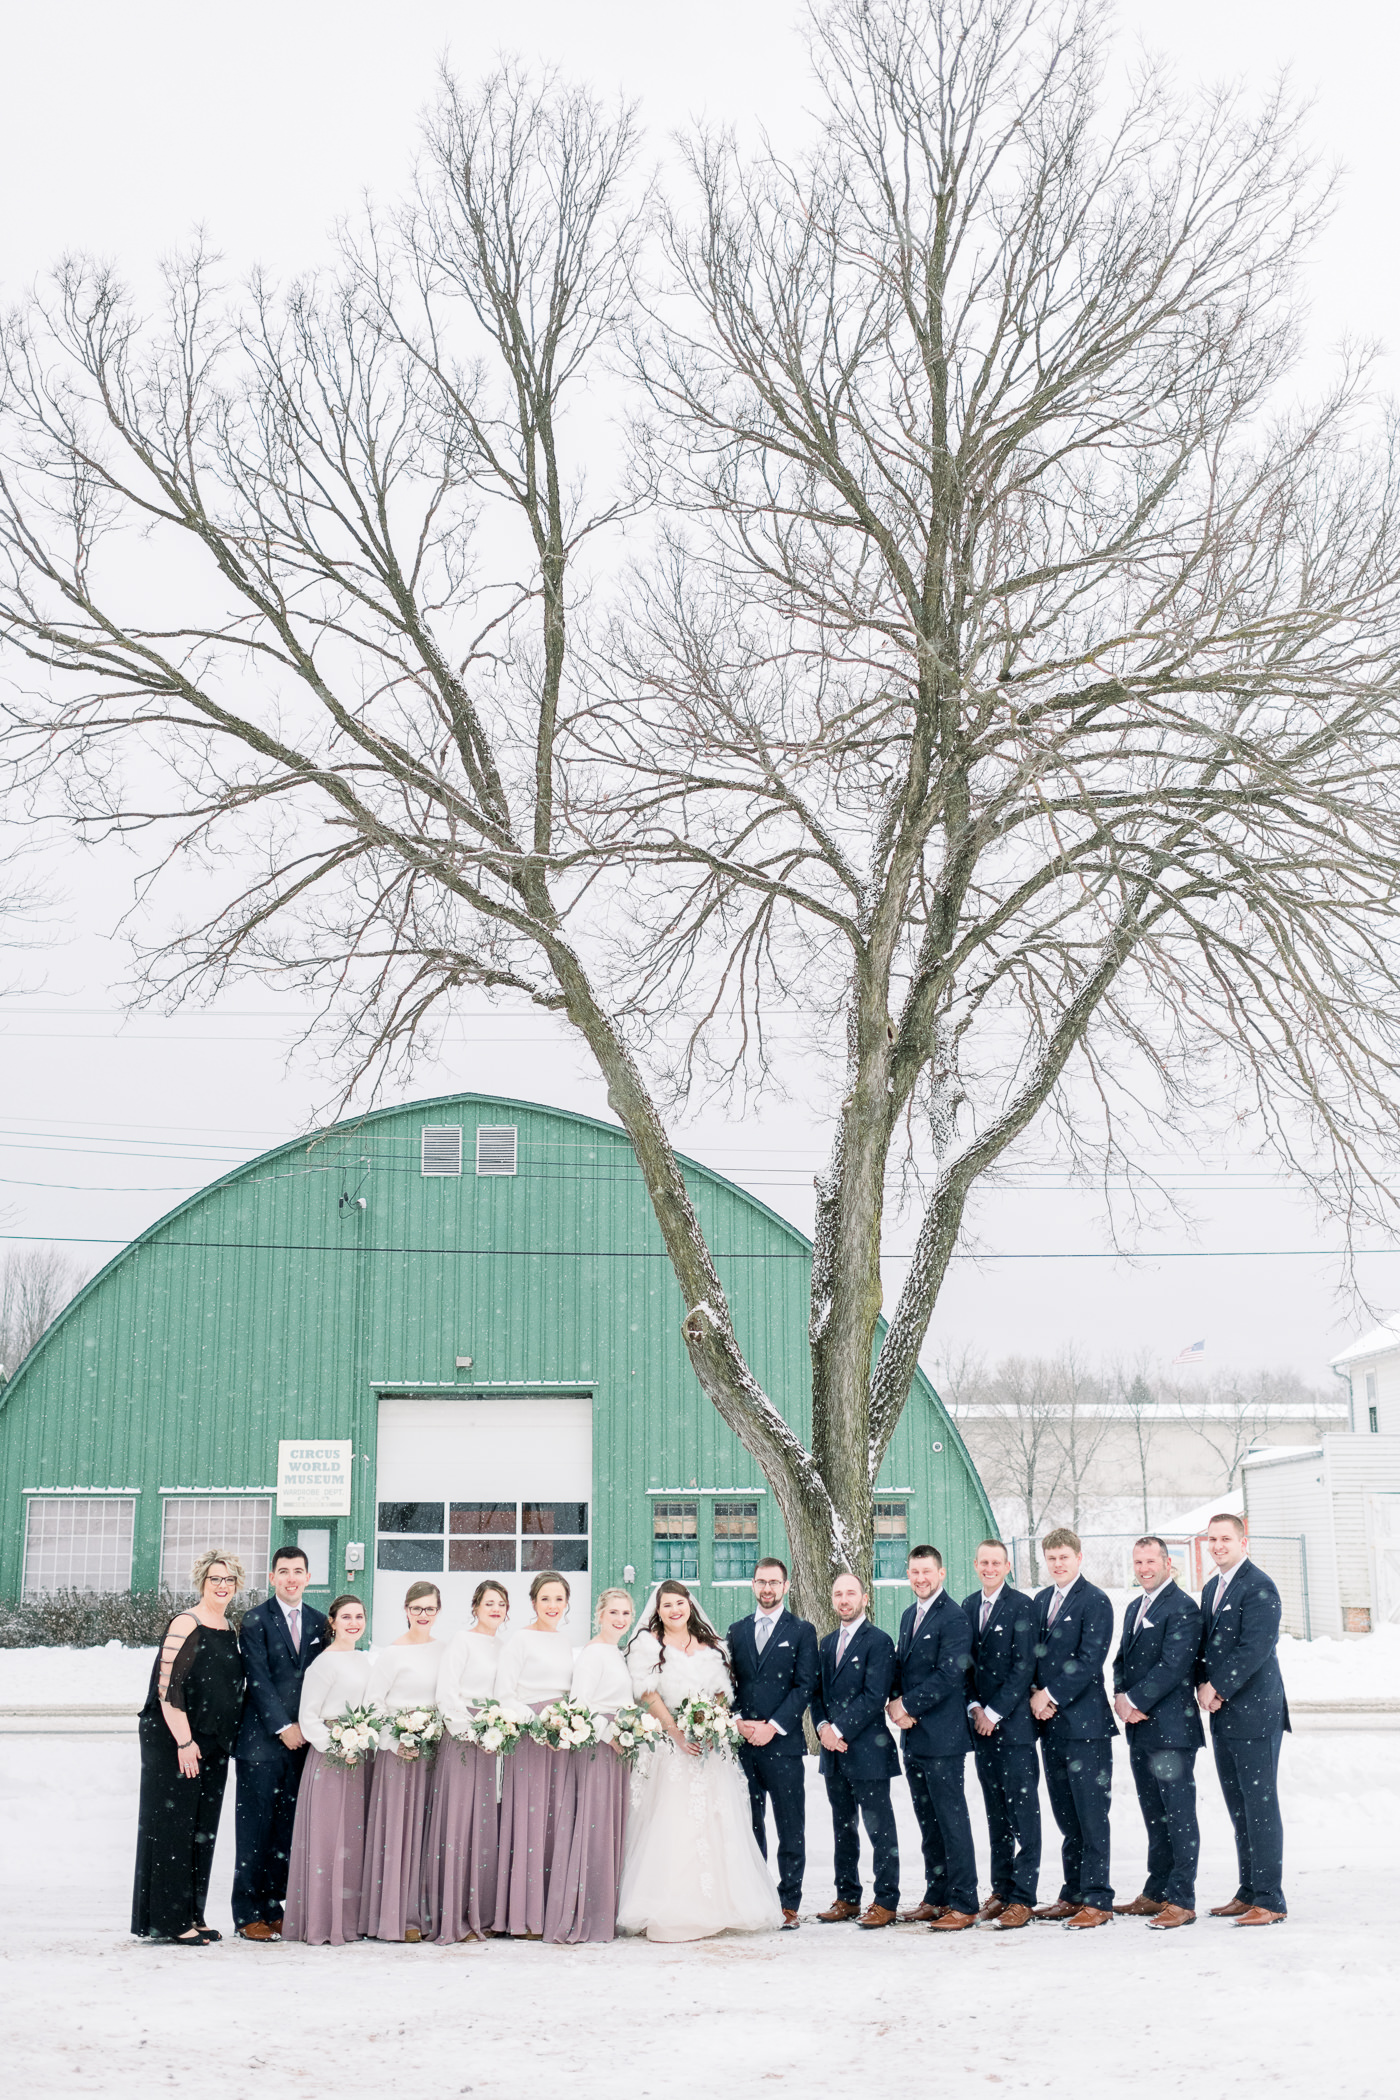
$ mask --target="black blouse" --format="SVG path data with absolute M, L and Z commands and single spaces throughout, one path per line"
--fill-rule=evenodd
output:
M 196 1621 L 173 1661 L 164 1703 L 185 1714 L 194 1738 L 215 1744 L 226 1753 L 232 1752 L 242 1712 L 244 1693 L 244 1671 L 238 1637 L 232 1628 L 212 1629 Z M 144 1714 L 160 1715 L 161 1650 L 154 1662 Z

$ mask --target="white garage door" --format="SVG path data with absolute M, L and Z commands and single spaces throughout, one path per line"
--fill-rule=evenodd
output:
M 511 1595 L 511 1625 L 524 1625 L 532 1615 L 527 1593 L 536 1573 L 552 1567 L 566 1574 L 572 1595 L 567 1629 L 578 1647 L 589 1638 L 591 1615 L 590 1554 L 592 1474 L 592 1401 L 586 1396 L 379 1401 L 373 1641 L 378 1645 L 395 1639 L 404 1626 L 403 1597 L 411 1582 L 425 1576 L 437 1581 L 443 1593 L 442 1638 L 470 1624 L 470 1596 L 485 1574 L 499 1576 Z

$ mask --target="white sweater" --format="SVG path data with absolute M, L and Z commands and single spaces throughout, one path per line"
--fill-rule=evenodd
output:
M 439 1669 L 445 1651 L 442 1643 L 430 1642 L 389 1646 L 375 1652 L 366 1688 L 366 1698 L 386 1713 L 393 1713 L 409 1706 L 435 1706 Z M 380 1737 L 380 1752 L 397 1752 L 393 1737 L 387 1731 Z
M 573 1674 L 573 1651 L 567 1635 L 524 1630 L 512 1636 L 499 1661 L 494 1696 L 518 1716 L 524 1718 L 532 1708 L 566 1696 L 570 1690 Z
M 313 1660 L 304 1673 L 298 1718 L 302 1733 L 313 1747 L 324 1753 L 329 1745 L 328 1723 L 338 1718 L 350 1707 L 367 1703 L 367 1683 L 376 1652 L 367 1650 L 339 1651 L 327 1648 Z
M 495 1693 L 499 1666 L 508 1643 L 507 1637 L 466 1630 L 459 1633 L 446 1645 L 438 1675 L 437 1702 L 448 1725 L 455 1733 L 464 1724 L 469 1710 L 490 1700 Z
M 615 1713 L 619 1708 L 634 1703 L 627 1661 L 617 1645 L 600 1641 L 589 1643 L 580 1653 L 575 1664 L 571 1687 L 571 1697 L 586 1703 L 593 1712 Z

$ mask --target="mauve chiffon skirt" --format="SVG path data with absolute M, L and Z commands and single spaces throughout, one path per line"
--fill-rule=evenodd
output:
M 311 1944 L 343 1945 L 358 1939 L 369 1771 L 366 1761 L 348 1768 L 332 1764 L 314 1747 L 308 1752 L 298 1793 L 283 1928 L 283 1939 Z
M 498 1863 L 494 1901 L 494 1932 L 515 1937 L 543 1937 L 548 1890 L 555 1854 L 567 1846 L 568 1831 L 560 1832 L 558 1801 L 570 1756 L 523 1737 L 513 1752 L 502 1760 Z
M 421 1928 L 421 1877 L 426 1815 L 432 1772 L 431 1762 L 421 1756 L 407 1761 L 392 1751 L 382 1750 L 375 1757 L 368 1804 L 363 1882 L 359 1913 L 359 1934 L 388 1941 L 403 1941 L 409 1927 Z
M 567 1767 L 558 1792 L 557 1812 L 558 1833 L 546 1905 L 545 1940 L 558 1942 L 609 1941 L 614 1940 L 631 1776 L 625 1762 L 607 1747 L 591 1751 L 571 1751 L 563 1760 Z
M 498 1812 L 495 1756 L 444 1735 L 435 1760 L 423 1864 L 422 1929 L 425 1937 L 446 1944 L 490 1933 L 494 1917 L 498 1862 Z

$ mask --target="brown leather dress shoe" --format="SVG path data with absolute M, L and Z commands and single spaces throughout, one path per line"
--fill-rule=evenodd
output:
M 1063 1921 L 1063 1929 L 1091 1929 L 1112 1923 L 1113 1911 L 1085 1905 L 1075 1910 L 1072 1916 Z
M 267 1920 L 271 1934 L 280 1940 L 283 1936 L 283 1919 Z
M 1149 1920 L 1149 1929 L 1173 1929 L 1194 1923 L 1196 1919 L 1196 1913 L 1182 1906 L 1173 1904 L 1165 1904 L 1158 1907 L 1156 1916 Z
M 280 1938 L 280 1934 L 275 1933 L 270 1925 L 264 1920 L 256 1920 L 237 1928 L 237 1936 L 247 1940 L 261 1943 L 274 1941 Z
M 1235 1918 L 1243 1915 L 1251 1907 L 1241 1899 L 1236 1897 L 1225 1904 L 1211 1908 L 1208 1914 L 1212 1917 L 1222 1917 Z
M 1032 1920 L 1033 1913 L 1029 1906 L 1013 1902 L 1005 1907 L 992 1926 L 994 1931 L 1009 1931 L 1025 1928 Z
M 799 1914 L 796 1910 L 784 1909 L 781 1929 L 785 1931 L 799 1929 L 801 1921 Z
M 917 1906 L 899 1913 L 899 1923 L 931 1923 L 942 1916 L 946 1907 L 921 1901 Z
M 858 1919 L 860 1915 L 859 1904 L 837 1899 L 830 1908 L 817 1914 L 818 1922 L 846 1922 Z
M 1258 1905 L 1246 1909 L 1235 1921 L 1237 1926 L 1246 1926 L 1251 1927 L 1273 1925 L 1286 1922 L 1287 1912 L 1274 1912 Z
M 1079 1908 L 1077 1904 L 1064 1899 L 1060 1899 L 1051 1904 L 1035 1908 L 1031 1914 L 1035 1922 L 1054 1922 L 1061 1923 L 1075 1915 Z
M 948 1908 L 944 1910 L 943 1915 L 931 1923 L 928 1929 L 933 1932 L 957 1932 L 973 1928 L 978 1924 L 977 1912 L 965 1913 Z
M 897 1912 L 872 1902 L 858 1920 L 859 1926 L 863 1929 L 880 1929 L 894 1924 L 897 1920 Z
M 1130 1902 L 1113 1905 L 1113 1915 L 1149 1918 L 1156 1917 L 1167 1905 L 1149 1897 L 1145 1894 L 1140 1894 Z
M 984 1921 L 993 1920 L 1000 1916 L 1007 1906 L 999 1896 L 992 1894 L 982 1903 L 977 1914 L 979 1920 Z

